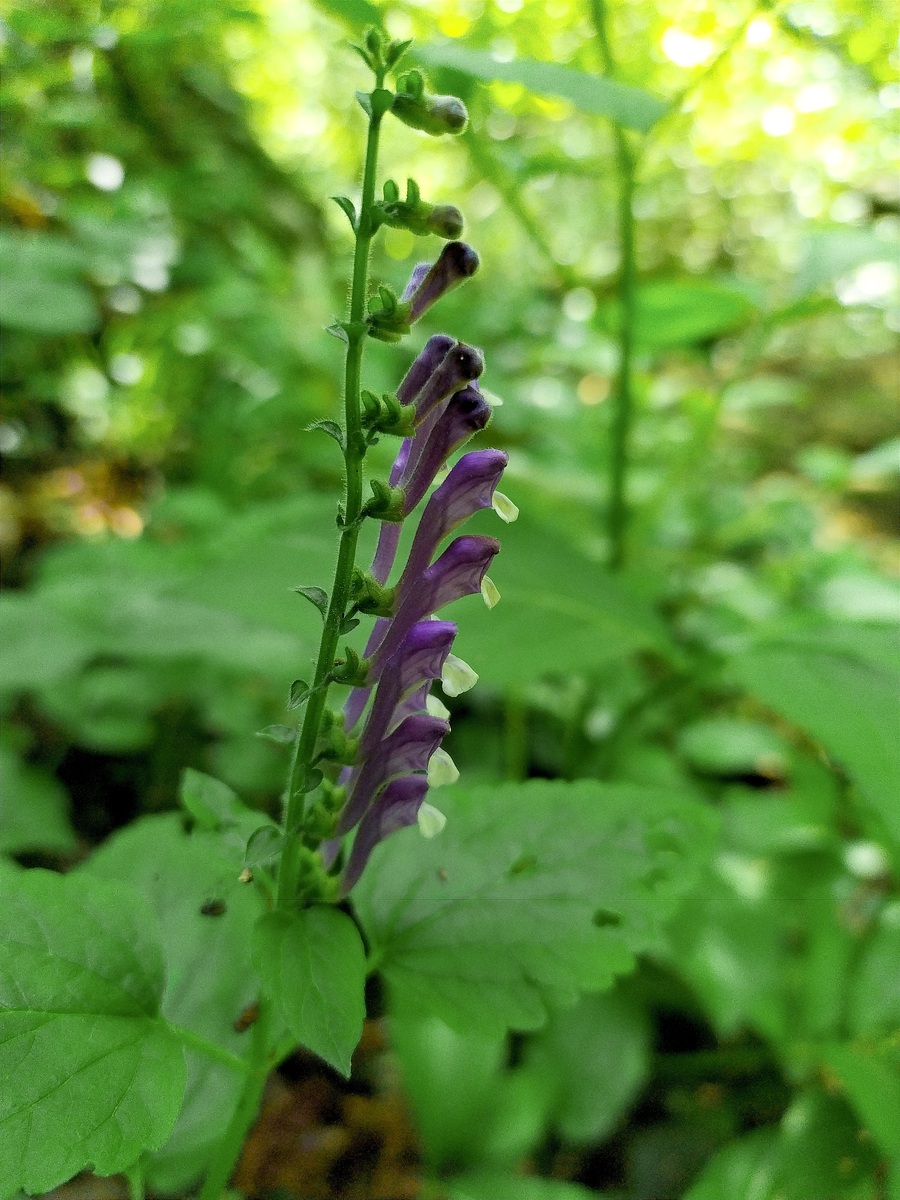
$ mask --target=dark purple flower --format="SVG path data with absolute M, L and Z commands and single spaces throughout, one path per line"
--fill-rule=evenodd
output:
M 486 427 L 491 417 L 491 407 L 474 382 L 454 394 L 446 406 L 427 429 L 424 425 L 419 429 L 408 454 L 403 472 L 403 485 L 405 489 L 405 510 L 408 514 L 417 506 L 440 469 L 450 456 L 475 434 Z
M 495 539 L 484 535 L 464 536 L 455 539 L 437 560 L 422 573 L 418 580 L 411 583 L 371 661 L 370 676 L 377 679 L 409 630 L 413 625 L 457 599 L 480 592 L 483 580 L 492 559 L 500 551 L 500 543 Z
M 454 529 L 477 511 L 491 506 L 493 495 L 508 460 L 508 455 L 501 451 L 489 449 L 467 453 L 456 463 L 442 483 L 431 496 L 422 514 L 406 565 L 398 585 L 397 599 L 400 606 L 411 591 L 420 586 L 420 581 L 440 544 Z
M 351 784 L 346 803 L 341 813 L 336 830 L 338 836 L 345 834 L 358 823 L 381 788 L 398 776 L 426 770 L 429 759 L 451 727 L 445 720 L 425 713 L 417 713 L 407 717 L 363 760 Z
M 423 685 L 440 678 L 443 666 L 457 632 L 457 627 L 452 621 L 420 621 L 410 629 L 382 673 L 373 704 L 362 735 L 360 750 L 363 755 L 370 754 L 397 720 L 397 709 L 411 693 L 416 694 Z
M 415 268 L 410 284 L 403 294 L 403 299 L 410 304 L 409 320 L 414 323 L 436 302 L 450 290 L 472 276 L 478 269 L 480 262 L 478 255 L 472 247 L 462 241 L 451 241 L 444 246 L 439 257 L 433 265 L 421 264 Z
M 341 894 L 346 895 L 358 880 L 375 846 L 391 834 L 402 828 L 415 824 L 429 787 L 426 776 L 419 774 L 401 777 L 389 784 L 361 820 L 341 880 Z
M 402 404 L 411 403 L 451 348 L 456 345 L 456 339 L 444 334 L 436 334 L 429 338 L 424 348 L 411 365 L 397 391 L 398 398 Z

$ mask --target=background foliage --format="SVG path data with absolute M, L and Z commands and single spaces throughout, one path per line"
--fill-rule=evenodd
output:
M 900 987 L 900 821 L 896 527 L 900 473 L 896 421 L 898 91 L 891 10 L 845 0 L 787 4 L 615 3 L 608 14 L 618 78 L 601 82 L 595 7 L 571 0 L 198 4 L 190 0 L 16 3 L 3 21 L 5 147 L 0 183 L 4 405 L 0 537 L 4 554 L 0 850 L 27 865 L 70 866 L 138 814 L 173 809 L 183 768 L 209 770 L 260 810 L 276 811 L 284 753 L 253 733 L 284 718 L 286 689 L 317 644 L 316 615 L 288 589 L 330 579 L 338 454 L 308 423 L 337 411 L 337 347 L 321 330 L 344 308 L 350 240 L 343 217 L 324 200 L 357 176 L 361 126 L 345 37 L 374 16 L 415 43 L 436 84 L 466 98 L 472 129 L 453 146 L 386 129 L 384 172 L 464 209 L 484 270 L 429 323 L 485 347 L 488 388 L 502 398 L 489 437 L 511 453 L 507 487 L 522 509 L 494 573 L 505 602 L 494 615 L 466 605 L 459 639 L 482 684 L 455 705 L 450 748 L 464 775 L 453 809 L 479 829 L 501 781 L 590 779 L 611 815 L 630 789 L 710 810 L 696 871 L 673 897 L 664 939 L 628 939 L 639 965 L 610 990 L 556 1010 L 543 1030 L 510 1041 L 494 1021 L 465 1029 L 404 975 L 403 938 L 394 930 L 392 1042 L 431 1171 L 452 1179 L 453 1196 L 499 1200 L 515 1168 L 580 1182 L 610 1196 L 810 1200 L 900 1197 Z M 620 159 L 610 115 L 623 124 L 636 158 L 635 418 L 626 492 L 633 510 L 623 570 L 607 569 L 611 424 L 617 365 Z M 421 250 L 404 231 L 388 230 L 376 254 L 375 275 L 401 285 Z M 371 346 L 368 384 L 393 387 L 409 350 Z M 505 1023 L 532 1028 L 532 985 L 512 981 Z M 359 900 L 377 941 L 379 872 L 373 869 Z M 159 1169 L 160 1187 L 190 1175 L 177 1145 Z M 90 869 L 117 877 L 115 841 Z M 534 1180 L 536 1198 L 577 1193 Z

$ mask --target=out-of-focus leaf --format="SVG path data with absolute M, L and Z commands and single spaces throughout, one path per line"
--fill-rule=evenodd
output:
M 64 788 L 53 777 L 25 764 L 20 757 L 10 746 L 0 741 L 0 851 L 11 854 L 32 850 L 71 851 L 78 844 L 68 816 L 69 800 Z
M 883 910 L 878 924 L 859 953 L 851 981 L 848 1009 L 848 1027 L 855 1036 L 887 1033 L 900 1028 L 900 986 L 898 982 L 898 965 L 900 961 L 900 903 L 895 901 Z
M 61 336 L 92 331 L 98 323 L 99 315 L 92 295 L 85 285 L 75 280 L 63 280 L 31 276 L 7 275 L 0 290 L 0 325 L 38 335 Z
M 410 55 L 429 65 L 451 68 L 488 82 L 500 81 L 520 83 L 533 93 L 562 97 L 584 112 L 606 117 L 644 134 L 668 110 L 669 104 L 644 90 L 558 64 L 528 60 L 501 62 L 488 53 L 469 49 L 452 43 L 414 47 Z
M 843 225 L 835 227 L 817 229 L 809 235 L 805 251 L 794 281 L 794 294 L 804 296 L 856 268 L 870 262 L 883 261 L 896 262 L 896 248 L 890 241 L 879 236 L 869 228 L 854 228 Z
M 480 1174 L 463 1176 L 449 1183 L 448 1200 L 598 1200 L 598 1193 L 574 1184 L 539 1178 L 514 1175 Z
M 769 727 L 759 722 L 724 717 L 703 719 L 684 729 L 678 737 L 678 748 L 693 768 L 714 775 L 758 774 L 763 775 L 782 775 L 786 767 L 786 747 L 784 741 Z
M 758 1200 L 772 1200 L 777 1174 L 776 1132 L 762 1129 L 728 1145 L 710 1161 L 686 1193 L 683 1200 Z
M 163 1016 L 239 1056 L 247 1052 L 247 1035 L 234 1031 L 233 1022 L 257 996 L 258 981 L 250 960 L 252 930 L 265 905 L 256 888 L 240 882 L 243 844 L 231 846 L 218 834 L 197 830 L 186 836 L 178 814 L 145 817 L 112 836 L 78 871 L 113 881 L 124 881 L 140 892 L 156 912 L 161 930 L 166 977 L 162 1006 Z M 195 1179 L 221 1130 L 222 1115 L 235 1105 L 242 1081 L 241 1073 L 190 1048 L 185 1053 L 188 1070 L 184 1106 L 171 1137 L 151 1160 L 150 1176 L 155 1186 L 168 1192 L 181 1190 Z M 216 900 L 225 906 L 219 916 L 206 915 L 202 910 Z
M 368 25 L 381 26 L 383 22 L 382 14 L 378 6 L 368 0 L 316 0 L 317 5 L 331 16 L 348 26 L 351 32 L 357 35 Z
M 694 344 L 718 337 L 747 323 L 757 310 L 756 304 L 743 288 L 709 279 L 667 279 L 644 283 L 638 288 L 636 334 L 640 344 L 648 350 L 658 350 Z M 613 303 L 598 311 L 598 317 L 613 330 L 617 321 L 617 309 Z
M 541 1026 L 548 1009 L 573 1000 L 580 991 L 598 991 L 632 963 L 634 953 L 660 944 L 660 923 L 670 917 L 709 851 L 712 823 L 707 807 L 669 793 L 590 781 L 567 783 L 534 780 L 530 783 L 447 789 L 439 800 L 448 822 L 441 836 L 426 842 L 415 829 L 400 831 L 378 847 L 352 896 L 380 971 L 407 1001 L 437 1015 L 455 1027 L 487 1031 Z
M 896 1050 L 882 1054 L 847 1044 L 835 1044 L 825 1047 L 824 1060 L 840 1081 L 850 1101 L 874 1139 L 885 1154 L 892 1158 L 900 1156 L 900 1057 Z
M 646 1076 L 649 1065 L 650 1033 L 647 1021 L 640 1009 L 617 993 L 582 997 L 574 1007 L 553 1012 L 547 1025 L 529 1045 L 525 1061 L 541 1071 L 552 1096 L 551 1113 L 554 1129 L 563 1138 L 573 1143 L 602 1142 L 631 1103 Z
M 523 683 L 545 675 L 586 671 L 639 649 L 652 649 L 665 656 L 675 653 L 667 631 L 649 603 L 619 579 L 563 540 L 523 517 L 499 533 L 502 549 L 490 572 L 501 593 L 501 604 L 489 611 L 476 597 L 460 602 L 459 633 L 456 652 L 469 661 L 485 683 L 501 688 Z M 496 525 L 478 524 L 477 528 L 497 532 Z M 455 608 L 447 611 L 452 620 Z
M 857 789 L 864 809 L 875 816 L 878 827 L 900 847 L 900 759 L 897 754 L 897 732 L 900 727 L 900 694 L 897 675 L 890 669 L 850 654 L 845 641 L 810 643 L 782 638 L 753 646 L 731 661 L 730 674 L 762 701 L 820 741 L 836 763 L 848 772 Z

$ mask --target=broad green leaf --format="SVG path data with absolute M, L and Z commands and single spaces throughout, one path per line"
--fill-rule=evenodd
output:
M 441 1017 L 454 1027 L 490 1031 L 541 1026 L 548 1007 L 571 1002 L 579 992 L 600 990 L 633 964 L 634 953 L 660 944 L 660 924 L 670 916 L 709 849 L 712 822 L 706 806 L 669 794 L 622 784 L 535 782 L 442 790 L 440 804 L 449 821 L 441 836 L 426 842 L 415 829 L 401 831 L 378 847 L 352 896 L 379 969 L 407 1002 Z
M 645 1078 L 649 1067 L 650 1033 L 646 1019 L 639 1008 L 618 993 L 583 996 L 574 1007 L 553 1013 L 546 1028 L 533 1039 L 526 1052 L 526 1062 L 541 1069 L 553 1096 L 551 1111 L 554 1129 L 567 1141 L 576 1143 L 601 1142 L 609 1133 L 632 1101 Z
M 214 832 L 243 818 L 247 810 L 232 788 L 219 780 L 188 767 L 183 773 L 179 798 L 184 808 L 197 822 L 202 829 Z
M 501 688 L 526 683 L 545 675 L 584 672 L 640 649 L 650 649 L 667 656 L 674 652 L 665 628 L 649 603 L 600 565 L 523 515 L 515 524 L 498 529 L 489 519 L 471 526 L 500 537 L 502 549 L 491 568 L 491 576 L 501 593 L 501 603 L 489 611 L 479 598 L 470 598 L 447 610 L 450 619 L 460 619 L 455 652 L 469 662 L 486 684 Z
M 578 1185 L 551 1180 L 517 1175 L 480 1174 L 460 1176 L 449 1184 L 448 1200 L 597 1200 L 599 1194 Z
M 36 850 L 71 851 L 78 843 L 68 817 L 69 801 L 65 789 L 52 776 L 26 764 L 12 748 L 0 741 L 0 851 L 8 853 Z
M 785 1200 L 808 1200 L 812 1197 L 832 1197 L 856 1196 L 853 1185 L 870 1179 L 878 1164 L 878 1153 L 861 1130 L 856 1116 L 843 1098 L 828 1094 L 817 1085 L 797 1094 L 784 1116 L 775 1150 L 777 1162 L 777 1183 L 774 1195 Z
M 892 1158 L 900 1156 L 900 1055 L 894 1050 L 880 1054 L 868 1048 L 861 1048 L 848 1044 L 834 1044 L 824 1048 L 824 1060 L 840 1081 L 850 1102 L 883 1152 Z
M 900 758 L 897 754 L 897 732 L 900 727 L 900 693 L 895 672 L 851 655 L 841 642 L 803 644 L 786 638 L 746 650 L 730 664 L 730 673 L 757 698 L 818 740 L 836 763 L 847 772 L 857 789 L 864 809 L 874 815 L 877 828 L 900 846 Z
M 248 1034 L 235 1032 L 234 1021 L 257 997 L 259 983 L 249 960 L 252 930 L 265 905 L 257 889 L 239 882 L 245 837 L 195 831 L 185 835 L 179 814 L 145 817 L 112 836 L 78 872 L 115 881 L 128 881 L 153 907 L 161 930 L 166 979 L 161 1011 L 170 1021 L 240 1057 L 247 1053 Z M 241 1072 L 191 1048 L 185 1052 L 188 1070 L 184 1107 L 171 1137 L 149 1164 L 153 1185 L 171 1192 L 185 1188 L 197 1175 L 236 1102 L 241 1084 Z M 204 914 L 216 901 L 225 907 L 219 915 Z
M 0 1103 L 0 1196 L 20 1189 L 42 1195 L 90 1165 L 98 1175 L 113 1174 L 131 1166 L 143 1152 L 158 1148 L 170 1133 L 180 1108 L 186 1080 L 182 1047 L 159 1014 L 165 977 L 156 924 L 147 905 L 129 890 L 77 874 L 64 877 L 38 870 L 0 877 L 0 1076 L 5 1081 Z
M 644 134 L 669 109 L 667 103 L 643 89 L 623 84 L 602 76 L 597 76 L 558 64 L 529 60 L 502 62 L 486 52 L 473 50 L 450 42 L 416 47 L 411 54 L 428 65 L 451 68 L 488 82 L 500 81 L 520 83 L 532 93 L 561 97 L 582 111 L 608 118 Z
M 298 1042 L 317 1054 L 346 1077 L 350 1074 L 351 1057 L 360 1039 L 365 1015 L 364 993 L 366 973 L 365 951 L 357 928 L 347 915 L 333 908 L 317 907 L 294 913 L 270 912 L 261 917 L 254 935 L 254 963 L 270 994 L 274 997 L 285 1023 Z

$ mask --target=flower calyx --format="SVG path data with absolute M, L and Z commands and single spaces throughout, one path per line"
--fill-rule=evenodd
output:
M 410 332 L 410 304 L 399 300 L 393 290 L 382 285 L 375 296 L 371 297 L 368 303 L 368 314 L 366 320 L 366 326 L 369 336 L 381 341 L 392 343 L 398 342 L 404 335 Z
M 396 395 L 391 393 L 384 393 L 379 397 L 369 390 L 363 390 L 361 397 L 363 409 L 362 418 L 363 427 L 368 431 L 370 445 L 372 441 L 372 435 L 383 434 L 405 438 L 412 437 L 415 432 L 416 405 L 412 404 L 402 404 Z
M 343 722 L 339 715 L 327 709 L 323 716 L 317 761 L 325 760 L 343 765 L 352 766 L 357 762 L 360 741 L 346 732 Z
M 395 487 L 381 480 L 374 479 L 369 481 L 372 495 L 362 508 L 363 515 L 382 521 L 393 523 L 402 522 L 406 515 L 405 493 L 403 488 Z
M 385 182 L 383 192 L 384 199 L 375 206 L 375 220 L 379 223 L 407 230 L 419 236 L 434 234 L 448 240 L 460 238 L 464 227 L 464 219 L 459 209 L 449 204 L 430 204 L 422 199 L 418 185 L 413 179 L 408 179 L 405 200 L 401 200 L 397 184 L 392 179 Z
M 374 576 L 356 567 L 351 580 L 350 599 L 354 611 L 369 615 L 388 617 L 393 615 L 396 605 L 396 589 L 384 586 L 377 581 Z
M 352 647 L 346 646 L 344 650 L 345 658 L 335 660 L 330 675 L 331 682 L 347 685 L 353 687 L 365 687 L 368 679 L 369 663 L 368 659 L 361 658 Z

